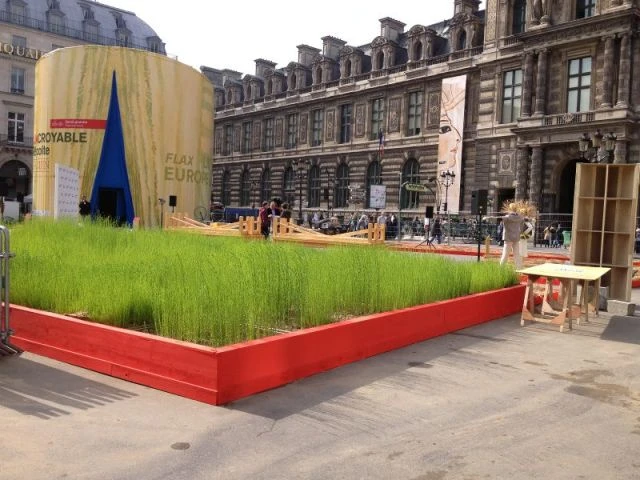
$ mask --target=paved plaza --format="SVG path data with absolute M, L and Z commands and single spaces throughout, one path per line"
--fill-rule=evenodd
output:
M 542 323 L 521 327 L 517 315 L 424 342 L 337 369 L 221 407 L 210 406 L 29 354 L 0 361 L 0 418 L 4 427 L 0 443 L 0 479 L 408 479 L 412 480 L 481 479 L 640 479 L 640 318 L 603 315 L 564 334 Z

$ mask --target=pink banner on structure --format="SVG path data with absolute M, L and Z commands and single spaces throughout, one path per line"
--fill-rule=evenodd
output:
M 96 119 L 50 119 L 50 128 L 71 129 L 105 129 L 106 125 L 106 120 Z
M 447 171 L 454 173 L 453 182 L 449 178 L 448 198 L 444 198 L 446 190 L 442 184 L 440 193 L 442 197 L 441 206 L 446 202 L 450 213 L 458 213 L 459 207 L 463 143 L 466 88 L 466 75 L 442 79 L 442 86 L 440 120 L 437 177 L 439 181 L 444 181 L 440 174 Z

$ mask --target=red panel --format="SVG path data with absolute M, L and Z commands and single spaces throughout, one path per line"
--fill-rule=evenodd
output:
M 219 371 L 218 376 L 219 400 L 222 404 L 320 372 L 393 349 L 402 347 L 473 325 L 492 320 L 521 311 L 525 288 L 518 286 L 510 288 L 393 312 L 369 316 L 294 333 L 222 348 L 218 350 Z
M 146 334 L 124 330 L 12 305 L 11 320 L 16 335 L 11 338 L 16 345 L 28 351 L 114 376 L 208 403 L 222 404 L 342 365 L 473 325 L 520 312 L 524 296 L 524 285 L 412 308 L 352 319 L 343 322 L 216 349 L 209 348 Z
M 17 306 L 11 306 L 11 325 L 15 332 L 11 341 L 25 350 L 120 378 L 129 380 L 180 395 L 212 403 L 216 402 L 217 365 L 215 349 L 147 334 L 120 329 Z
M 50 119 L 50 128 L 55 129 L 55 128 L 66 129 L 106 129 L 106 120 L 98 119 Z

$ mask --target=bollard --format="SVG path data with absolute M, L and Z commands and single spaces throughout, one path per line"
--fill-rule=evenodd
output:
M 491 236 L 486 236 L 485 239 L 484 244 L 485 242 L 485 259 L 488 259 L 490 255 Z

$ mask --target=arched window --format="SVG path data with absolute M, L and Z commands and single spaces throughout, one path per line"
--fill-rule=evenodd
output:
M 419 61 L 422 59 L 423 51 L 423 46 L 422 41 L 416 41 L 414 46 L 413 59 L 415 61 Z
M 233 93 L 231 89 L 227 90 L 227 97 L 226 104 L 229 105 L 233 103 Z
M 32 178 L 29 167 L 26 164 L 19 160 L 16 159 L 7 161 L 0 169 L 0 176 L 4 181 L 4 185 L 7 190 L 4 195 L 10 198 L 17 198 L 21 195 L 27 195 L 31 192 Z
M 404 165 L 402 171 L 402 177 L 401 184 L 411 183 L 412 184 L 420 184 L 419 165 L 416 159 L 410 158 Z M 401 195 L 401 208 L 406 209 L 414 209 L 419 207 L 419 192 L 409 192 L 404 188 L 402 188 Z
M 319 166 L 315 165 L 310 168 L 309 172 L 308 187 L 308 207 L 312 208 L 316 208 L 320 206 L 320 196 L 321 186 L 320 171 Z
M 295 201 L 295 194 L 296 192 L 294 171 L 291 166 L 286 168 L 284 175 L 283 186 L 284 200 L 292 206 L 294 205 Z
M 272 95 L 273 93 L 273 83 L 272 79 L 269 79 L 267 83 L 267 95 Z
M 249 206 L 251 203 L 251 182 L 249 170 L 245 169 L 242 173 L 241 177 L 240 206 Z
M 261 179 L 260 190 L 261 197 L 259 202 L 266 201 L 270 201 L 272 196 L 272 192 L 271 175 L 270 169 L 265 168 L 262 173 Z
M 513 35 L 517 34 L 524 33 L 526 25 L 526 0 L 516 0 L 513 2 L 512 25 L 512 29 L 511 34 Z
M 291 82 L 289 86 L 289 90 L 295 90 L 297 87 L 297 78 L 295 73 L 291 75 L 290 80 Z
M 375 69 L 378 70 L 382 69 L 384 64 L 384 54 L 381 50 L 376 56 Z
M 334 207 L 339 208 L 343 208 L 348 206 L 349 194 L 349 168 L 344 162 L 338 166 L 336 173 L 336 181 L 334 197 Z
M 457 50 L 464 50 L 466 47 L 466 41 L 467 37 L 466 30 L 462 29 L 459 35 L 458 46 Z
M 251 100 L 252 98 L 252 89 L 250 85 L 247 85 L 246 92 L 246 96 L 245 100 Z
M 316 69 L 316 83 L 319 84 L 323 83 L 323 71 L 321 66 L 318 66 Z
M 380 162 L 376 160 L 370 163 L 367 169 L 366 180 L 366 203 L 365 207 L 371 208 L 371 185 L 382 185 L 381 170 L 381 166 Z
M 230 205 L 231 201 L 231 190 L 230 173 L 226 170 L 223 175 L 222 181 L 221 198 L 221 203 L 226 206 Z
M 345 62 L 345 77 L 347 78 L 351 76 L 352 74 L 352 64 L 350 59 L 347 59 Z

